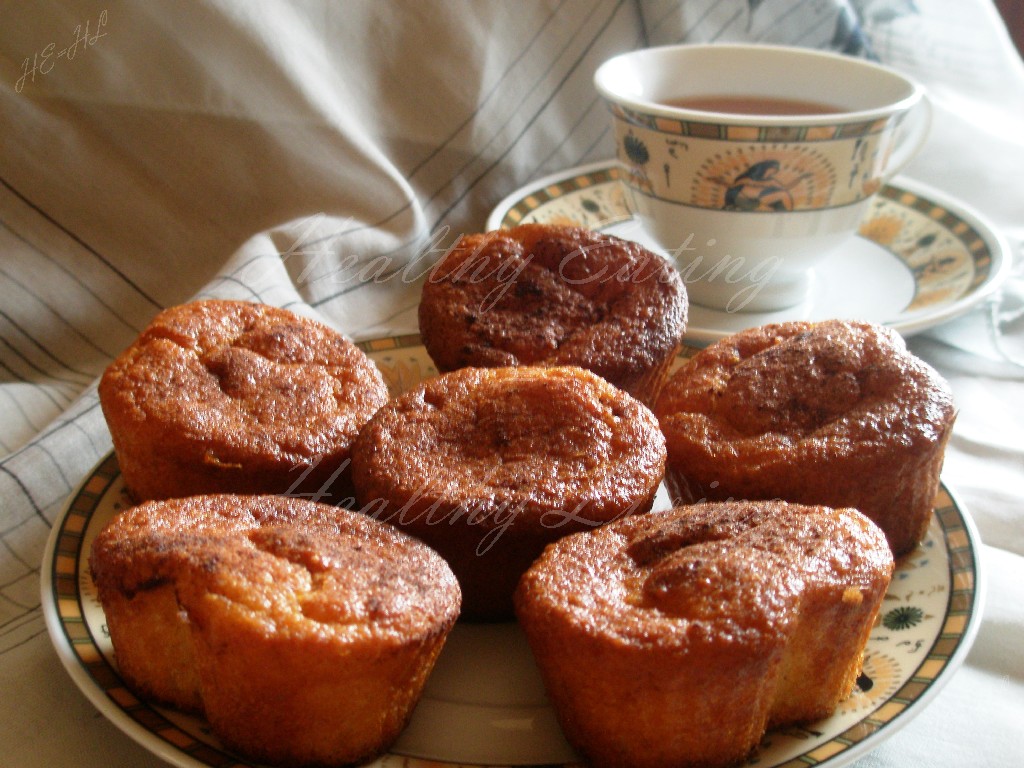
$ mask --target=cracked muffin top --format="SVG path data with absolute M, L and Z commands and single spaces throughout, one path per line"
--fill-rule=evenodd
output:
M 863 652 L 892 576 L 894 561 L 882 531 L 859 511 L 772 501 L 733 501 L 689 505 L 616 520 L 598 529 L 570 535 L 549 546 L 522 577 L 515 596 L 516 611 L 567 739 L 591 766 L 733 766 L 747 759 L 768 728 L 813 722 L 831 713 L 851 692 L 862 667 Z
M 225 494 L 150 502 L 123 511 L 102 530 L 93 544 L 90 565 L 101 596 L 112 590 L 129 596 L 171 583 L 182 607 L 194 621 L 213 613 L 254 627 L 265 626 L 266 636 L 318 637 L 355 640 L 367 636 L 406 642 L 412 637 L 434 634 L 437 625 L 450 626 L 459 612 L 459 589 L 446 562 L 422 543 L 364 515 L 320 503 L 277 496 L 236 496 Z
M 421 542 L 367 516 L 327 504 L 274 495 L 220 494 L 147 502 L 117 513 L 102 529 L 91 544 L 90 564 L 121 678 L 141 698 L 202 714 L 213 735 L 228 749 L 259 765 L 332 766 L 363 764 L 387 749 L 405 726 L 459 613 L 461 596 L 455 576 L 441 557 Z
M 286 492 L 303 477 L 303 490 L 320 488 L 347 461 L 349 449 L 360 427 L 388 398 L 382 376 L 365 354 L 340 334 L 326 326 L 283 309 L 248 302 L 211 300 L 188 303 L 163 311 L 107 369 L 99 385 L 99 395 L 126 482 L 138 499 L 163 498 L 209 492 Z
M 669 450 L 665 482 L 674 500 L 684 504 L 703 499 L 783 499 L 794 502 L 856 508 L 883 528 L 895 553 L 907 552 L 923 539 L 929 524 L 946 446 L 957 413 L 950 387 L 934 369 L 912 354 L 896 331 L 877 324 L 850 320 L 830 320 L 819 322 L 792 321 L 753 328 L 731 335 L 697 353 L 666 382 L 655 409 Z
M 650 511 L 663 476 L 666 454 L 664 440 L 653 413 L 639 401 L 589 371 L 576 367 L 519 366 L 492 368 L 464 368 L 428 379 L 384 405 L 362 430 L 352 449 L 353 480 L 360 509 L 425 541 L 447 559 L 462 586 L 464 618 L 504 621 L 512 617 L 512 594 L 522 573 L 549 543 L 573 531 L 593 528 L 618 517 Z
M 728 337 L 695 355 L 686 369 L 676 374 L 664 390 L 656 410 L 669 429 L 707 435 L 706 439 L 735 441 L 751 452 L 761 449 L 766 453 L 777 451 L 780 441 L 789 444 L 815 440 L 848 445 L 885 438 L 896 431 L 907 445 L 933 441 L 954 410 L 947 384 L 931 368 L 908 352 L 902 339 L 891 329 L 864 322 L 832 320 L 815 323 L 797 321 L 757 327 Z
M 419 325 L 425 348 L 441 372 L 469 366 L 490 367 L 521 365 L 575 365 L 590 370 L 650 405 L 668 365 L 679 347 L 686 325 L 688 302 L 681 276 L 667 260 L 634 242 L 577 227 L 532 223 L 507 229 L 463 236 L 434 268 L 424 284 L 419 311 Z
M 418 519 L 412 512 L 439 503 L 464 506 L 473 513 L 467 523 L 485 529 L 501 525 L 504 515 L 514 509 L 514 526 L 574 529 L 574 523 L 596 525 L 629 512 L 648 508 L 663 474 L 665 445 L 654 415 L 643 404 L 590 372 L 576 367 L 465 368 L 426 380 L 382 407 L 361 432 L 354 450 L 353 465 L 359 499 L 364 508 L 380 515 L 382 499 L 390 505 L 385 519 Z M 419 525 L 430 525 L 427 514 Z

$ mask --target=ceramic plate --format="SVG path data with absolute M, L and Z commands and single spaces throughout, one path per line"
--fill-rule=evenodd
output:
M 980 216 L 951 198 L 918 183 L 902 179 L 881 189 L 852 241 L 814 268 L 811 298 L 796 307 L 777 312 L 752 313 L 718 311 L 691 305 L 686 339 L 705 344 L 749 327 L 786 320 L 860 319 L 883 323 L 907 336 L 963 314 L 988 296 L 1009 273 L 1008 245 Z M 659 251 L 630 210 L 611 160 L 541 179 L 513 193 L 497 206 L 486 222 L 488 230 L 530 222 L 573 224 L 603 231 L 638 242 Z
M 836 768 L 857 758 L 908 721 L 934 695 L 962 661 L 972 641 L 981 614 L 977 534 L 969 517 L 945 486 L 935 501 L 934 516 L 925 541 L 899 564 L 867 647 L 865 668 L 854 693 L 831 718 L 804 727 L 768 732 L 755 759 L 760 767 L 821 765 Z M 540 679 L 521 631 L 513 624 L 457 625 L 439 659 L 412 720 L 390 752 L 373 765 L 425 768 L 446 765 L 568 765 L 578 760 L 564 739 L 545 697 Z M 94 536 L 111 517 L 128 504 L 115 456 L 110 455 L 91 472 L 68 502 L 49 539 L 42 567 L 42 604 L 51 638 L 72 679 L 104 716 L 145 747 L 174 766 L 249 766 L 248 762 L 224 751 L 202 720 L 139 700 L 121 680 L 88 566 L 88 556 Z M 393 393 L 401 392 L 436 372 L 417 336 L 365 341 L 361 346 L 376 361 Z M 657 506 L 668 506 L 663 492 Z

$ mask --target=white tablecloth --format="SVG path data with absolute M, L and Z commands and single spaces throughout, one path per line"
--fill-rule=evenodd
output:
M 436 255 L 461 232 L 478 230 L 495 202 L 534 178 L 613 155 L 608 116 L 591 85 L 592 72 L 607 56 L 642 45 L 683 41 L 748 40 L 826 47 L 879 58 L 925 81 L 937 108 L 932 136 L 905 174 L 951 194 L 985 215 L 1011 244 L 1016 270 L 1003 289 L 966 316 L 911 338 L 911 348 L 950 379 L 960 411 L 943 474 L 978 524 L 987 589 L 983 622 L 967 662 L 916 718 L 856 764 L 862 768 L 1019 766 L 1024 753 L 1024 411 L 1024 280 L 1019 263 L 1024 226 L 1024 70 L 989 0 L 748 0 L 570 0 L 539 2 L 216 1 L 4 0 L 0 5 L 0 734 L 4 766 L 138 766 L 163 764 L 108 723 L 71 683 L 47 636 L 40 608 L 39 567 L 46 538 L 70 490 L 111 446 L 94 391 L 98 374 L 159 309 L 198 296 L 241 297 L 315 314 L 355 338 L 414 331 L 418 286 L 400 267 Z

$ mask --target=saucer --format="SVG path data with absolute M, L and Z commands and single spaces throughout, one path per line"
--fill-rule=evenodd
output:
M 691 304 L 686 339 L 691 342 L 708 343 L 750 327 L 790 320 L 858 319 L 882 323 L 908 336 L 966 313 L 990 295 L 1009 273 L 1008 245 L 983 218 L 963 204 L 921 183 L 900 177 L 880 190 L 860 225 L 857 235 L 812 270 L 812 289 L 806 302 L 777 312 L 726 312 Z M 487 230 L 531 222 L 582 226 L 634 241 L 663 254 L 634 216 L 620 183 L 614 160 L 574 168 L 533 182 L 506 197 L 488 216 Z

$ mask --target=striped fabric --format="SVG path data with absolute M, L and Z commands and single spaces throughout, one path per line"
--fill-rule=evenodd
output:
M 16 665 L 48 666 L 49 683 L 60 684 L 40 612 L 39 563 L 47 535 L 71 489 L 112 448 L 94 390 L 98 375 L 159 309 L 196 297 L 235 297 L 284 306 L 322 319 L 356 339 L 414 331 L 419 280 L 436 257 L 461 233 L 478 229 L 496 202 L 532 178 L 612 156 L 610 121 L 591 84 L 594 68 L 617 52 L 662 43 L 747 40 L 808 46 L 920 65 L 902 44 L 909 25 L 936 36 L 921 8 L 958 4 L 901 0 L 530 0 L 523 2 L 328 0 L 285 2 L 70 0 L 0 3 L 0 671 L 0 680 L 17 679 Z M 12 738 L 0 723 L 5 752 Z M 99 738 L 79 724 L 91 746 Z
M 198 296 L 228 296 L 287 306 L 316 314 L 354 337 L 413 331 L 418 277 L 458 234 L 479 228 L 491 207 L 510 191 L 539 176 L 612 155 L 609 122 L 590 80 L 599 62 L 616 53 L 646 44 L 745 39 L 864 50 L 846 4 L 811 0 L 777 3 L 716 1 L 689 3 L 563 0 L 555 3 L 304 3 L 301 9 L 227 3 L 123 5 L 63 3 L 6 18 L 0 37 L 4 53 L 0 252 L 1 371 L 0 448 L 4 455 L 0 477 L 5 541 L 34 542 L 21 553 L 10 545 L 18 565 L 0 581 L 0 611 L 31 612 L 37 600 L 4 601 L 19 579 L 33 580 L 41 542 L 24 531 L 49 525 L 72 485 L 109 447 L 92 384 L 104 367 L 160 308 Z

